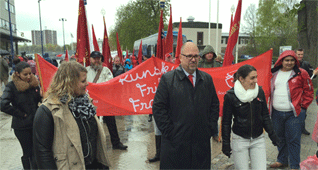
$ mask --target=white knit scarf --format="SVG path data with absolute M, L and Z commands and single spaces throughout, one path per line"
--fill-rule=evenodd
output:
M 254 89 L 250 89 L 246 90 L 244 88 L 239 80 L 237 80 L 236 82 L 235 80 L 234 88 L 234 92 L 236 96 L 240 101 L 244 103 L 249 102 L 250 102 L 257 97 L 259 91 L 259 87 L 257 83 L 256 84 Z

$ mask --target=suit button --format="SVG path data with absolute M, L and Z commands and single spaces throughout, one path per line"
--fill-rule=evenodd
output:
M 74 162 L 73 165 L 77 165 L 77 162 Z
M 54 160 L 57 161 L 58 159 L 59 158 L 55 157 Z
M 74 147 L 74 145 L 72 144 L 69 146 Z

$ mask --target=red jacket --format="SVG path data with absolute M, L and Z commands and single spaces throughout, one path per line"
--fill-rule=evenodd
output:
M 291 50 L 287 50 L 282 53 L 279 57 L 275 64 L 273 69 L 272 70 L 273 76 L 271 80 L 271 105 L 273 100 L 273 92 L 275 88 L 274 85 L 278 72 L 282 67 L 282 61 L 284 57 L 290 56 L 294 57 L 296 61 L 295 67 L 293 68 L 292 73 L 288 81 L 288 86 L 287 88 L 289 93 L 288 96 L 290 97 L 289 101 L 291 102 L 293 111 L 296 117 L 300 114 L 301 108 L 307 109 L 308 107 L 311 103 L 313 99 L 313 94 L 314 94 L 312 81 L 311 80 L 307 71 L 299 67 L 300 64 L 296 56 L 295 52 Z

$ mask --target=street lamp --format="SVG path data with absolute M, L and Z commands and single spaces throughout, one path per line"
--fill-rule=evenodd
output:
M 65 42 L 64 29 L 64 21 L 68 21 L 64 18 L 60 18 L 59 21 L 62 21 L 63 37 L 64 47 L 64 53 L 66 53 L 66 52 L 65 49 L 66 51 L 65 46 Z
M 42 56 L 44 56 L 43 41 L 43 35 L 41 21 L 41 13 L 40 4 L 41 0 L 38 0 L 39 12 L 39 17 L 40 25 L 41 39 L 42 54 Z

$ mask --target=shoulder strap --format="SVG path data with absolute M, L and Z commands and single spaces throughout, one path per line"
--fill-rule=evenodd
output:
M 93 81 L 93 83 L 96 83 L 100 76 L 102 69 L 99 69 L 97 72 L 97 73 Z

